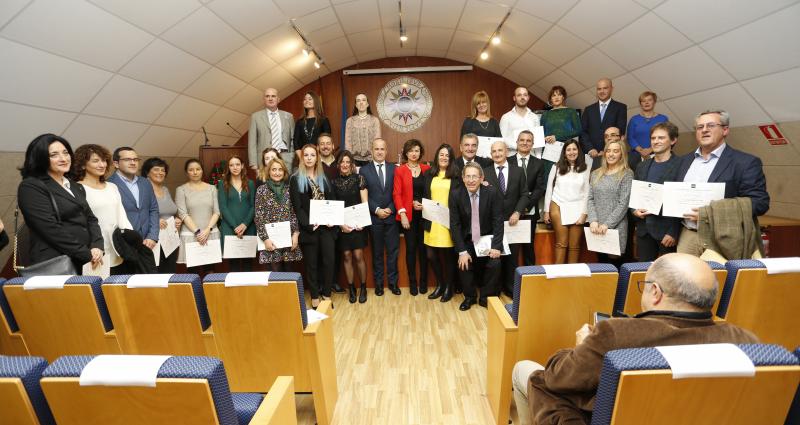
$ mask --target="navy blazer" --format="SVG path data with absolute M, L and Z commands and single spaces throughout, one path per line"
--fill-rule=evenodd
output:
M 483 169 L 484 175 L 484 180 L 497 189 L 503 202 L 503 221 L 508 220 L 514 212 L 518 212 L 521 220 L 528 206 L 529 198 L 529 192 L 520 167 L 511 165 L 510 156 L 506 162 L 507 168 L 504 172 L 506 179 L 506 191 L 504 195 L 500 189 L 499 182 L 493 163 Z
M 538 220 L 540 216 L 538 208 L 539 200 L 545 195 L 546 189 L 546 184 L 547 176 L 544 175 L 544 161 L 529 154 L 525 175 L 522 176 L 527 176 L 526 186 L 528 199 L 527 212 L 534 211 L 531 213 L 534 222 Z M 512 167 L 522 168 L 518 165 L 519 157 L 519 153 L 507 158 L 508 163 Z
M 384 160 L 385 186 L 380 183 L 374 161 L 370 161 L 365 165 L 360 167 L 359 174 L 365 177 L 368 193 L 368 204 L 373 225 L 378 224 L 392 224 L 396 222 L 395 216 L 397 211 L 393 201 L 393 184 L 396 165 Z M 392 213 L 387 218 L 381 219 L 374 213 L 379 208 L 389 208 Z
M 708 182 L 725 182 L 725 198 L 746 197 L 751 198 L 753 215 L 758 216 L 765 214 L 769 210 L 770 198 L 766 188 L 766 180 L 762 166 L 762 162 L 758 157 L 735 149 L 727 144 L 716 164 L 714 169 L 709 177 Z M 694 159 L 695 152 L 682 157 L 682 162 L 677 177 L 677 181 L 683 181 Z
M 669 234 L 673 239 L 677 240 L 680 233 L 681 219 L 673 217 L 664 217 L 659 210 L 659 213 L 652 212 L 643 219 L 632 216 L 637 224 L 636 230 L 636 234 L 643 237 L 648 234 L 654 239 L 661 241 L 665 234 Z M 650 183 L 655 183 L 662 184 L 666 181 L 676 181 L 676 177 L 680 166 L 682 162 L 681 158 L 673 154 L 666 163 L 663 175 L 656 181 Z M 654 159 L 650 158 L 645 161 L 638 164 L 634 174 L 634 180 L 647 181 L 647 176 Z
M 581 114 L 581 120 L 582 130 L 580 138 L 581 145 L 586 155 L 592 148 L 600 152 L 604 150 L 604 131 L 610 127 L 617 127 L 620 131 L 621 136 L 625 134 L 627 126 L 627 106 L 624 104 L 611 99 L 602 120 L 600 118 L 599 102 L 597 101 L 585 107 Z
M 118 172 L 114 172 L 107 180 L 115 184 L 119 191 L 126 214 L 132 226 L 142 237 L 142 239 L 149 239 L 154 241 L 158 241 L 160 227 L 159 224 L 159 210 L 157 200 L 150 181 L 146 178 L 140 176 L 137 181 L 137 185 L 139 189 L 139 207 L 137 207 L 136 200 Z

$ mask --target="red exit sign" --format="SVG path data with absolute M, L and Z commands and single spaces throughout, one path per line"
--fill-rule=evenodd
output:
M 759 128 L 764 136 L 771 145 L 784 145 L 788 144 L 788 140 L 784 137 L 775 124 L 771 124 L 767 125 L 760 125 Z

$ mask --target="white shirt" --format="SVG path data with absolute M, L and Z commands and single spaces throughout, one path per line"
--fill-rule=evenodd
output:
M 74 197 L 75 196 L 71 189 L 69 180 L 65 177 L 62 177 L 62 181 L 60 183 L 65 190 L 71 195 Z
M 551 201 L 560 206 L 566 203 L 576 203 L 580 202 L 583 206 L 583 213 L 586 213 L 587 207 L 589 188 L 590 167 L 580 173 L 571 171 L 563 175 L 556 176 L 559 168 L 555 164 L 551 169 L 548 177 L 544 202 L 544 212 L 549 212 Z
M 117 187 L 114 183 L 106 182 L 106 187 L 102 190 L 93 188 L 87 185 L 83 185 L 86 193 L 87 202 L 91 208 L 93 213 L 97 217 L 104 241 L 104 253 L 109 254 L 110 266 L 114 267 L 122 263 L 122 259 L 115 250 L 112 243 L 113 231 L 118 228 L 125 229 L 133 229 L 129 221 L 121 200 L 121 196 Z
M 496 175 L 499 179 L 499 167 L 504 167 L 503 170 L 503 174 L 505 179 L 506 187 L 508 184 L 509 172 L 508 161 L 507 161 L 502 164 L 500 164 L 494 163 L 493 165 Z
M 530 155 L 524 156 L 517 154 L 517 165 L 521 168 L 523 168 L 523 163 L 522 159 L 525 159 L 525 163 L 526 167 L 529 163 L 530 165 L 531 157 Z
M 376 162 L 373 161 L 376 173 L 380 178 L 382 174 L 383 178 L 382 184 L 384 188 L 386 185 L 386 173 L 387 173 L 385 161 L 380 163 Z M 380 165 L 381 166 L 380 170 L 380 172 L 378 166 Z
M 536 114 L 526 107 L 526 112 L 524 116 L 520 116 L 516 111 L 515 106 L 511 110 L 503 115 L 499 123 L 501 133 L 508 147 L 508 152 L 507 156 L 515 155 L 517 146 L 516 139 L 517 132 L 526 129 L 531 130 L 535 127 L 540 126 L 540 117 Z M 532 150 L 532 154 L 540 159 L 544 148 L 536 148 Z
M 704 159 L 698 147 L 694 153 L 694 159 L 682 181 L 686 182 L 703 183 L 707 182 L 717 164 L 719 158 L 722 154 L 726 147 L 726 143 L 724 141 L 720 146 L 710 153 L 708 159 Z M 697 230 L 697 222 L 686 219 L 682 222 L 687 228 Z

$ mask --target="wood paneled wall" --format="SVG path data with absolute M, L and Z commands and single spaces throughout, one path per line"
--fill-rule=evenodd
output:
M 333 72 L 307 85 L 291 94 L 281 93 L 280 109 L 291 112 L 296 118 L 302 115 L 302 99 L 307 91 L 312 90 L 321 95 L 324 109 L 330 121 L 335 145 L 340 147 L 342 124 L 342 92 L 345 97 L 345 117 L 349 116 L 353 108 L 355 96 L 359 93 L 365 93 L 369 98 L 373 113 L 377 116 L 376 100 L 381 88 L 389 81 L 401 75 L 414 77 L 424 82 L 431 92 L 434 104 L 431 116 L 421 128 L 409 133 L 399 133 L 382 123 L 382 135 L 388 142 L 388 160 L 395 162 L 405 140 L 416 138 L 422 141 L 426 148 L 425 160 L 430 160 L 439 144 L 447 142 L 458 152 L 460 128 L 465 117 L 469 115 L 472 96 L 476 91 L 485 90 L 491 99 L 491 113 L 497 120 L 513 106 L 513 92 L 517 84 L 499 75 L 475 66 L 472 71 L 344 76 L 341 70 Z M 346 69 L 362 69 L 408 67 L 465 65 L 449 59 L 424 57 L 405 57 L 401 58 L 386 58 L 351 66 Z M 545 104 L 531 93 L 530 109 L 539 109 Z M 237 144 L 246 143 L 246 134 Z

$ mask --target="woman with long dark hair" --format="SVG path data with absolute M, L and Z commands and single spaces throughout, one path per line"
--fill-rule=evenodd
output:
M 349 287 L 349 302 L 353 304 L 356 300 L 356 289 L 354 281 L 354 263 L 358 271 L 360 282 L 359 303 L 366 302 L 366 264 L 364 260 L 363 251 L 367 244 L 367 232 L 361 227 L 352 228 L 346 225 L 342 225 L 337 240 L 338 251 L 342 253 L 343 264 Z M 331 182 L 336 194 L 336 199 L 345 201 L 345 208 L 358 204 L 368 202 L 367 185 L 364 176 L 357 174 L 353 157 L 350 152 L 345 150 L 339 153 L 336 163 L 339 169 L 338 176 Z
M 456 271 L 456 264 L 453 241 L 448 228 L 438 223 L 425 220 L 424 242 L 426 249 L 428 262 L 432 268 L 436 279 L 436 289 L 428 296 L 429 300 L 441 297 L 441 302 L 447 302 L 452 298 L 454 291 L 454 282 Z M 424 174 L 425 178 L 424 192 L 423 197 L 438 202 L 444 206 L 448 206 L 450 193 L 458 189 L 460 184 L 459 173 L 454 161 L 455 157 L 452 147 L 448 144 L 442 144 L 437 148 L 431 168 Z
M 303 98 L 303 115 L 296 121 L 293 138 L 293 145 L 295 148 L 304 146 L 305 144 L 317 145 L 317 141 L 321 133 L 331 133 L 331 127 L 328 119 L 325 115 L 322 103 L 318 95 L 313 91 L 307 91 Z M 300 148 L 296 150 L 298 157 L 300 154 Z
M 411 139 L 405 142 L 402 152 L 404 164 L 396 168 L 393 187 L 393 199 L 398 212 L 395 219 L 400 223 L 406 245 L 406 263 L 408 272 L 410 292 L 412 296 L 427 293 L 427 282 L 428 268 L 426 251 L 423 247 L 424 241 L 424 231 L 422 215 L 422 198 L 425 192 L 425 178 L 424 174 L 431 167 L 421 162 L 424 151 L 424 147 L 418 139 Z M 419 278 L 417 280 L 417 257 L 420 265 Z
M 222 245 L 224 250 L 224 241 L 226 236 L 235 236 L 239 238 L 256 235 L 256 230 L 253 225 L 254 213 L 255 185 L 247 176 L 244 163 L 240 157 L 234 155 L 228 161 L 228 166 L 222 180 L 218 182 L 217 189 L 219 209 L 221 216 L 220 228 Z M 252 258 L 229 258 L 230 272 L 252 271 Z

